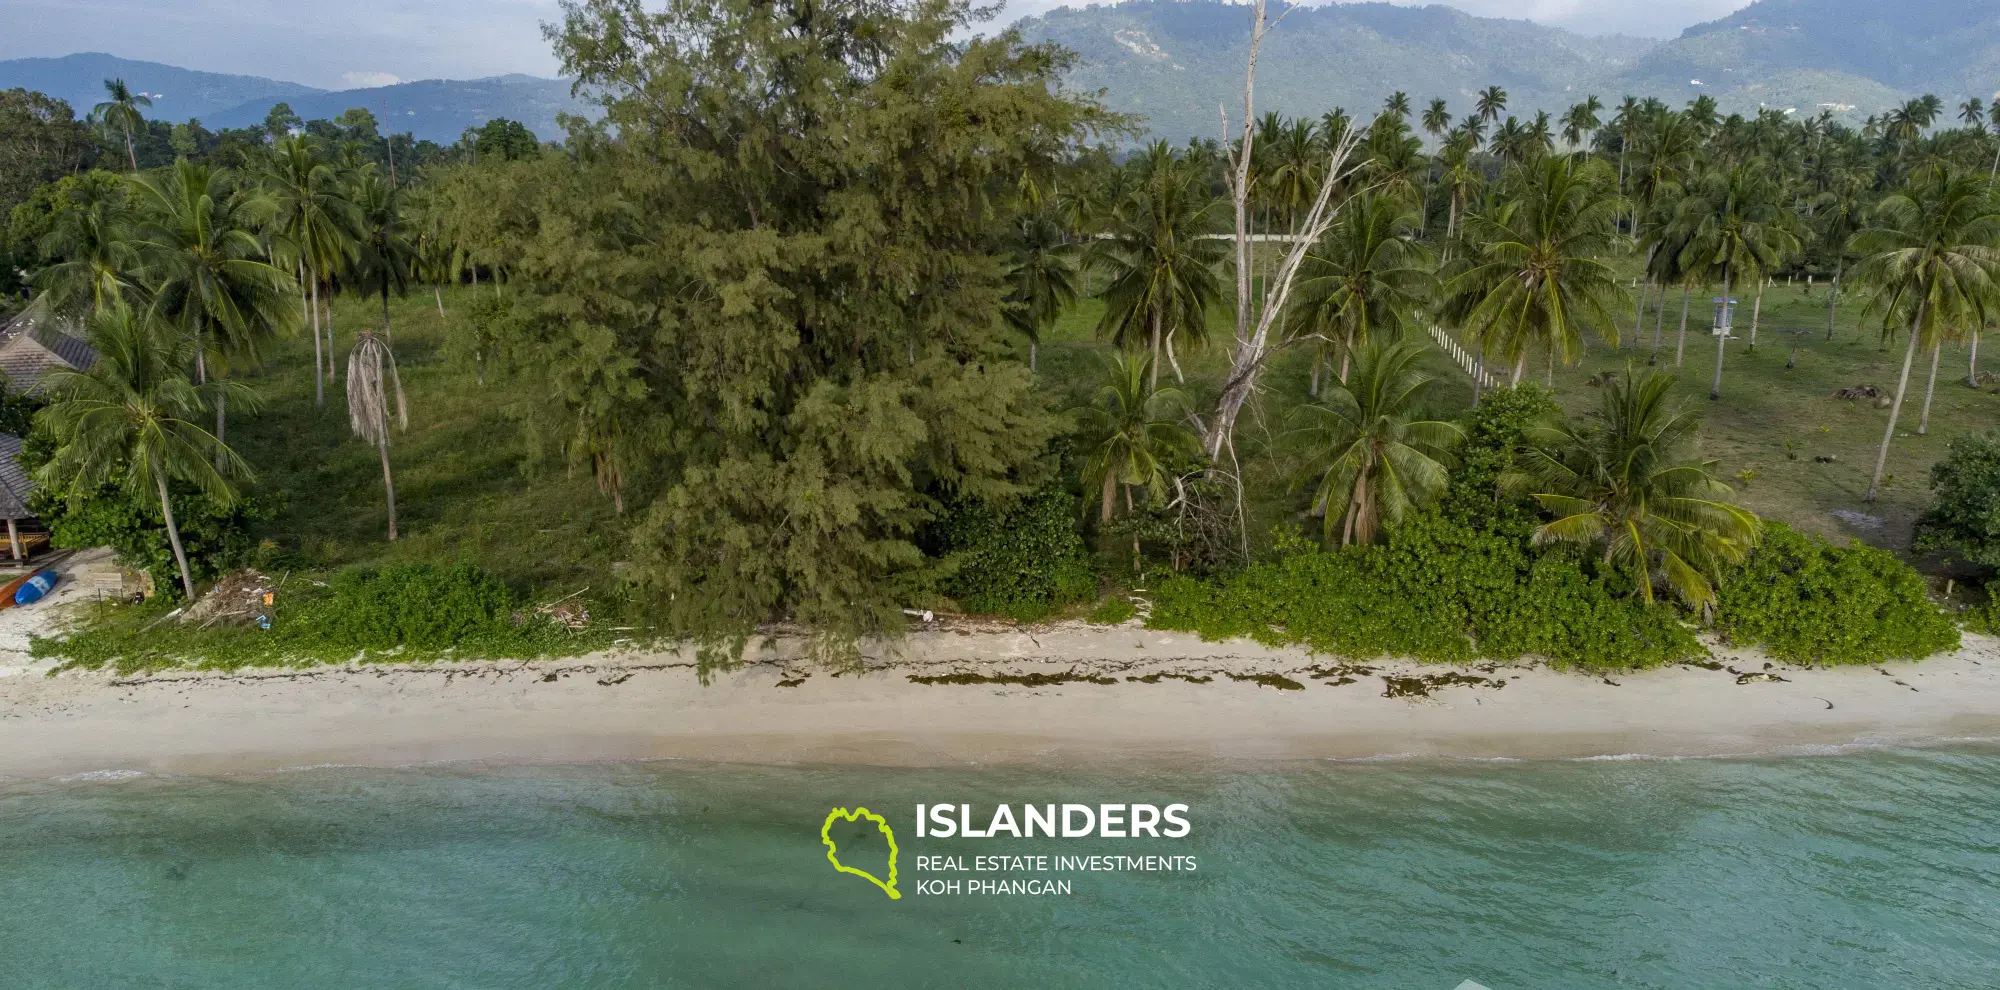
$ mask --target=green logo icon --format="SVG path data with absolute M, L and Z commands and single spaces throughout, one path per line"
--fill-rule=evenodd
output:
M 900 899 L 900 892 L 896 889 L 897 875 L 897 843 L 891 827 L 883 816 L 872 813 L 863 806 L 850 811 L 845 808 L 834 808 L 825 819 L 821 831 L 822 840 L 828 850 L 827 857 L 837 871 L 861 877 L 876 885 L 892 899 Z M 837 845 L 829 832 L 837 820 L 853 822 L 865 819 L 874 823 L 887 840 L 889 849 L 888 862 L 888 878 L 886 882 L 863 870 L 845 865 L 839 860 Z

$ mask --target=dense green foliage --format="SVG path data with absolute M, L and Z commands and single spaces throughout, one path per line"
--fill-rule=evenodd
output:
M 940 548 L 950 572 L 943 589 L 969 611 L 1007 616 L 1024 622 L 1039 619 L 1065 606 L 1087 600 L 1097 591 L 1097 578 L 1077 527 L 1075 496 L 1059 486 L 1049 486 L 1028 497 L 1010 512 L 998 512 L 987 502 L 965 501 L 952 505 L 936 528 Z
M 28 507 L 49 530 L 52 545 L 59 548 L 111 547 L 125 566 L 148 573 L 156 589 L 169 598 L 180 598 L 178 574 L 159 501 L 150 491 L 133 493 L 115 484 L 96 485 L 84 490 L 44 483 L 28 499 Z M 283 493 L 259 493 L 224 503 L 192 485 L 178 482 L 170 486 L 174 515 L 192 574 L 199 581 L 209 581 L 250 562 L 257 549 L 252 526 L 276 517 L 283 505 Z M 53 453 L 53 444 L 46 432 L 29 433 L 20 459 L 25 469 L 38 471 Z
M 1773 522 L 1756 552 L 1722 584 L 1715 627 L 1737 644 L 1760 647 L 1780 659 L 1802 663 L 1865 663 L 1920 658 L 1959 646 L 1959 634 L 1951 618 L 1930 600 L 1923 577 L 1891 554 L 1855 541 L 1844 548 Z
M 1066 56 L 1003 38 L 950 41 L 970 15 L 965 6 L 677 0 L 656 11 L 624 0 L 588 0 L 570 6 L 556 43 L 566 71 L 605 93 L 606 131 L 573 135 L 577 159 L 544 163 L 520 229 L 504 230 L 514 313 L 501 344 L 545 406 L 546 436 L 583 455 L 604 488 L 641 513 L 634 534 L 635 577 L 676 629 L 706 638 L 734 637 L 782 616 L 840 636 L 900 628 L 900 608 L 934 568 L 913 540 L 946 498 L 1006 499 L 1025 490 L 1021 476 L 1061 427 L 1033 396 L 1020 342 L 1007 323 L 1007 256 L 997 219 L 1015 212 L 1019 176 L 1047 171 L 1103 118 L 1094 106 L 1057 91 Z
M 1246 635 L 1268 644 L 1295 644 L 1346 657 L 1401 656 L 1436 662 L 1545 656 L 1559 664 L 1610 669 L 1645 667 L 1701 656 L 1702 649 L 1674 611 L 1620 596 L 1607 581 L 1586 576 L 1574 551 L 1532 554 L 1524 532 L 1485 532 L 1426 511 L 1392 531 L 1386 544 L 1329 551 L 1294 542 L 1277 561 L 1258 564 L 1218 582 L 1173 577 L 1155 591 L 1149 627 L 1194 631 L 1209 639 Z
M 1931 473 L 1932 504 L 1915 525 L 1913 548 L 1916 552 L 1943 551 L 1960 560 L 1988 567 L 2000 567 L 2000 429 L 1981 433 L 1966 433 L 1952 438 L 1946 457 L 1933 465 Z
M 269 630 L 252 625 L 194 626 L 166 622 L 166 607 L 106 607 L 94 622 L 64 639 L 35 638 L 31 646 L 35 656 L 60 659 L 65 665 L 95 669 L 110 663 L 122 672 L 187 666 L 214 669 L 353 661 L 420 662 L 447 657 L 495 659 L 574 654 L 610 645 L 609 631 L 574 632 L 528 611 L 509 589 L 474 566 L 418 564 L 341 571 L 322 589 L 300 580 L 279 584 Z

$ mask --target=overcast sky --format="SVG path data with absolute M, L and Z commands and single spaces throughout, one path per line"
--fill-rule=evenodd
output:
M 354 88 L 422 78 L 469 78 L 515 72 L 554 76 L 558 69 L 538 26 L 560 14 L 554 0 L 75 0 L 0 0 L 0 58 L 61 55 L 90 50 L 199 69 L 270 77 L 328 88 Z M 1479 15 L 1530 19 L 1583 32 L 1672 37 L 1691 24 L 1716 18 L 1745 5 L 1749 0 L 1455 0 L 1451 5 Z M 1058 6 L 1064 0 L 1010 0 L 1003 22 Z

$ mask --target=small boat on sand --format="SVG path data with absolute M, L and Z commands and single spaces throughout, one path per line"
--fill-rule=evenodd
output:
M 28 605 L 39 601 L 51 591 L 59 579 L 58 573 L 52 570 L 45 569 L 35 573 L 19 583 L 12 597 L 12 603 L 18 605 Z

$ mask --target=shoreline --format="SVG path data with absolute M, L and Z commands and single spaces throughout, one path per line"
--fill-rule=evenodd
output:
M 1490 759 L 1758 756 L 1859 745 L 1913 745 L 2000 739 L 2000 640 L 1968 633 L 1962 650 L 1920 662 L 1833 668 L 1786 668 L 1752 652 L 1715 648 L 1716 670 L 1686 664 L 1608 677 L 1528 665 L 1435 666 L 1385 661 L 1354 663 L 1242 641 L 1207 644 L 1187 634 L 1067 623 L 1033 630 L 924 630 L 842 672 L 806 662 L 783 640 L 702 686 L 690 654 L 613 653 L 563 660 L 348 666 L 166 674 L 132 678 L 80 671 L 46 678 L 47 665 L 0 653 L 0 781 L 12 783 L 115 772 L 222 774 L 324 766 L 387 767 L 442 763 L 532 764 L 677 759 L 722 763 L 928 767 L 1000 764 L 1073 766 L 1133 762 L 1194 766 L 1432 757 Z

